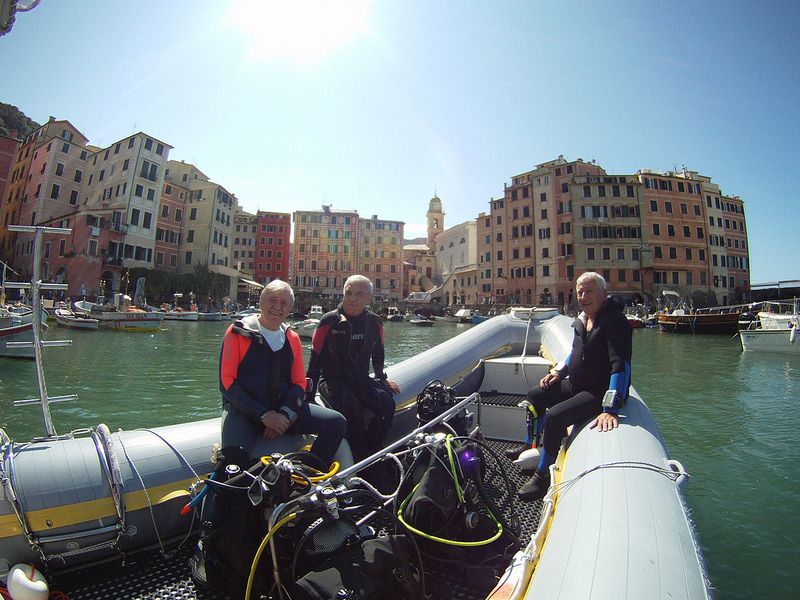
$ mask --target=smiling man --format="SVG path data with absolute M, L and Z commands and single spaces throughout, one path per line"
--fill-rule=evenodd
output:
M 632 345 L 632 329 L 622 311 L 623 303 L 608 295 L 605 279 L 597 273 L 587 271 L 576 280 L 577 301 L 582 311 L 573 324 L 574 331 L 572 351 L 563 365 L 559 365 L 540 380 L 539 386 L 528 391 L 528 399 L 539 416 L 539 425 L 543 430 L 541 457 L 535 473 L 517 492 L 522 500 L 535 500 L 544 497 L 550 483 L 549 467 L 554 461 L 567 426 L 595 417 L 590 426 L 601 432 L 610 431 L 617 427 L 619 410 L 627 399 L 630 384 Z
M 294 303 L 294 290 L 285 282 L 277 280 L 268 284 L 262 291 L 260 298 L 260 314 L 247 316 L 231 325 L 225 334 L 220 357 L 220 389 L 223 395 L 222 447 L 242 447 L 253 459 L 252 450 L 260 438 L 274 439 L 287 432 L 301 434 L 318 433 L 311 450 L 325 465 L 329 465 L 344 436 L 346 425 L 344 417 L 336 411 L 305 402 L 306 386 L 301 344 L 298 335 L 283 324 Z
M 322 397 L 347 418 L 347 438 L 356 460 L 361 460 L 379 449 L 393 419 L 395 408 L 393 394 L 399 393 L 399 387 L 394 381 L 388 381 L 384 372 L 384 330 L 381 318 L 367 308 L 372 299 L 372 282 L 362 275 L 353 275 L 346 280 L 343 290 L 344 298 L 339 307 L 323 316 L 313 335 L 311 358 L 307 374 L 316 387 L 318 381 Z M 371 360 L 375 378 L 369 378 Z

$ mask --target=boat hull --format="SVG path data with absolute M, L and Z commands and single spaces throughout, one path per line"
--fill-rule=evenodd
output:
M 740 312 L 718 314 L 694 314 L 680 315 L 662 314 L 658 315 L 658 324 L 661 330 L 672 333 L 719 334 L 735 334 L 738 330 Z
M 198 321 L 201 315 L 197 312 L 183 311 L 178 312 L 174 311 L 166 312 L 165 311 L 163 319 L 173 321 Z
M 8 342 L 33 342 L 33 324 L 30 322 L 0 328 L 0 356 L 15 358 L 34 359 L 34 351 L 33 347 L 27 348 L 11 348 L 7 346 Z
M 800 337 L 796 328 L 788 329 L 766 329 L 744 330 L 739 332 L 741 344 L 744 351 L 749 352 L 760 352 L 776 353 L 800 356 Z
M 57 324 L 62 327 L 74 329 L 93 330 L 97 330 L 99 325 L 99 321 L 93 318 L 76 315 L 70 311 L 66 311 L 59 309 L 55 309 L 55 319 Z
M 223 314 L 220 312 L 211 312 L 205 313 L 201 312 L 199 315 L 199 321 L 223 321 Z

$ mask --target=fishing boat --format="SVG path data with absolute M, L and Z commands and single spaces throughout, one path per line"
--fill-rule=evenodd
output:
M 58 326 L 67 328 L 89 330 L 98 330 L 99 320 L 90 317 L 85 313 L 72 311 L 65 306 L 54 309 L 55 320 Z
M 457 456 L 458 470 L 472 468 L 473 477 L 499 477 L 484 488 L 494 490 L 496 524 L 508 523 L 517 540 L 513 556 L 491 550 L 485 561 L 505 560 L 494 576 L 470 577 L 455 563 L 425 562 L 424 577 L 433 598 L 531 598 L 651 598 L 698 599 L 711 597 L 699 547 L 682 493 L 687 476 L 679 462 L 669 459 L 653 416 L 635 389 L 621 412 L 619 428 L 601 435 L 582 424 L 573 427 L 551 471 L 553 484 L 542 502 L 518 504 L 498 473 L 503 472 L 517 484 L 525 479 L 516 466 L 501 461 L 502 450 L 526 439 L 525 408 L 518 405 L 529 388 L 571 351 L 572 320 L 551 309 L 517 309 L 481 324 L 433 348 L 387 368 L 387 376 L 401 386 L 394 420 L 385 449 L 357 464 L 348 464 L 346 448 L 340 449 L 343 471 L 315 481 L 308 493 L 293 500 L 296 512 L 324 497 L 328 507 L 347 491 L 365 485 L 360 475 L 380 461 L 402 461 L 402 457 L 448 438 L 433 427 L 463 420 L 481 431 L 474 444 L 482 448 L 486 469 L 474 468 L 475 456 L 465 452 Z M 212 446 L 219 441 L 219 418 L 144 430 L 109 432 L 105 425 L 57 436 L 51 422 L 44 386 L 40 386 L 40 404 L 47 430 L 43 438 L 16 443 L 3 433 L 0 473 L 5 493 L 0 501 L 0 559 L 45 567 L 56 585 L 65 580 L 92 597 L 153 597 L 154 587 L 174 589 L 175 597 L 187 598 L 192 589 L 185 559 L 144 561 L 127 568 L 96 567 L 116 556 L 191 536 L 201 482 L 212 469 Z M 424 421 L 419 398 L 434 385 L 454 401 L 432 418 Z M 262 441 L 265 457 L 301 447 L 306 440 L 300 435 Z M 270 517 L 270 532 L 290 519 L 286 503 L 277 506 Z M 271 477 L 257 478 L 255 493 L 268 494 Z M 60 572 L 85 566 L 84 575 L 61 576 Z M 285 577 L 288 572 L 274 554 L 275 573 Z M 282 587 L 292 583 L 283 581 L 275 597 L 286 598 Z M 384 495 L 391 507 L 398 490 Z M 464 524 L 486 522 L 475 514 Z
M 76 311 L 85 313 L 98 320 L 100 328 L 105 328 L 125 331 L 146 332 L 154 332 L 159 331 L 165 314 L 159 311 L 145 310 L 130 306 L 131 297 L 121 294 L 116 294 L 115 303 L 111 305 L 94 303 L 84 300 L 73 302 L 73 307 Z

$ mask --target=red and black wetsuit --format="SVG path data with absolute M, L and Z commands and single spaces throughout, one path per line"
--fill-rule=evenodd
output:
M 226 332 L 220 353 L 220 387 L 223 399 L 222 447 L 235 446 L 244 448 L 248 453 L 263 435 L 264 429 L 260 418 L 269 410 L 279 410 L 286 414 L 292 424 L 288 431 L 294 433 L 317 433 L 318 437 L 311 450 L 328 464 L 339 446 L 344 435 L 345 423 L 341 415 L 332 410 L 305 403 L 306 381 L 303 369 L 302 348 L 298 335 L 292 330 L 285 329 L 286 341 L 279 350 L 273 351 L 262 335 L 257 314 L 233 323 Z
M 376 384 L 369 376 L 371 361 L 376 380 L 385 380 L 384 365 L 384 335 L 383 324 L 379 316 L 366 309 L 356 317 L 346 316 L 341 306 L 323 316 L 313 335 L 311 359 L 307 373 L 316 387 L 318 381 L 321 394 L 332 406 L 348 419 L 347 437 L 356 460 L 366 457 L 381 447 L 383 439 L 391 424 L 395 409 L 395 404 L 391 392 Z

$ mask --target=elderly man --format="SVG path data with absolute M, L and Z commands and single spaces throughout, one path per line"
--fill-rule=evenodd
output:
M 269 283 L 262 291 L 260 298 L 260 314 L 246 316 L 229 327 L 223 341 L 220 359 L 220 389 L 223 396 L 222 447 L 241 447 L 253 458 L 253 450 L 260 438 L 274 439 L 288 432 L 300 434 L 316 433 L 317 437 L 311 450 L 325 465 L 329 465 L 344 436 L 346 425 L 344 417 L 336 411 L 305 402 L 306 386 L 301 344 L 298 335 L 283 324 L 294 303 L 294 290 L 285 282 L 276 280 Z
M 347 437 L 355 459 L 360 460 L 380 449 L 384 437 L 391 425 L 395 410 L 394 395 L 401 391 L 395 382 L 387 380 L 384 370 L 384 330 L 381 318 L 368 309 L 373 290 L 371 280 L 361 275 L 353 275 L 346 280 L 343 288 L 344 298 L 339 307 L 323 316 L 313 335 L 311 357 L 307 373 L 316 388 L 318 381 L 321 395 L 347 418 Z M 374 371 L 375 380 L 369 378 L 370 360 Z
M 619 409 L 627 399 L 630 385 L 632 342 L 631 328 L 622 311 L 623 305 L 616 299 L 608 296 L 605 280 L 598 273 L 588 272 L 581 275 L 576 282 L 577 301 L 582 311 L 573 324 L 574 332 L 572 350 L 566 361 L 541 379 L 538 387 L 528 391 L 528 399 L 540 417 L 539 425 L 544 428 L 540 461 L 534 474 L 517 492 L 522 500 L 535 500 L 544 497 L 550 483 L 549 467 L 554 461 L 567 426 L 595 417 L 590 427 L 604 433 L 617 427 Z

